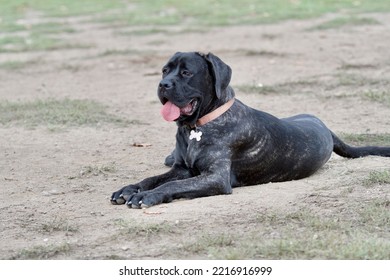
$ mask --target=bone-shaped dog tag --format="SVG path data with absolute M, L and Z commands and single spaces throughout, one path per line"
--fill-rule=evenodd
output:
M 191 130 L 189 138 L 190 140 L 195 139 L 197 140 L 195 141 L 199 141 L 201 140 L 202 132 L 200 131 Z

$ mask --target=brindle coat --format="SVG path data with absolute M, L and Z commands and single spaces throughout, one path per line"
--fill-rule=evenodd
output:
M 390 156 L 390 147 L 350 147 L 337 138 L 318 118 L 306 114 L 280 119 L 269 114 L 249 107 L 236 99 L 231 108 L 216 119 L 196 128 L 197 120 L 234 98 L 234 91 L 229 85 L 231 77 L 231 68 L 213 54 L 187 53 L 176 53 L 163 68 L 163 78 L 158 87 L 158 97 L 164 105 L 168 100 L 181 109 L 186 106 L 192 108 L 190 114 L 182 114 L 176 121 L 178 126 L 175 149 L 170 159 L 173 166 L 167 173 L 145 179 L 139 183 L 126 186 L 111 195 L 112 204 L 125 204 L 133 208 L 147 207 L 181 198 L 192 198 L 232 193 L 234 187 L 300 179 L 311 175 L 327 162 L 333 151 L 344 157 L 354 158 L 369 155 Z M 202 131 L 201 141 L 189 138 L 191 130 Z

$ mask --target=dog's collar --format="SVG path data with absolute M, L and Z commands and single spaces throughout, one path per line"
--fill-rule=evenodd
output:
M 211 112 L 205 115 L 196 121 L 196 126 L 198 127 L 206 124 L 214 120 L 223 114 L 231 108 L 235 101 L 235 98 L 230 99 L 228 102 L 217 108 Z

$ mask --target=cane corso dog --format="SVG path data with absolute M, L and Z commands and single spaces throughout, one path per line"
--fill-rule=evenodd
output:
M 176 137 L 176 147 L 165 163 L 172 165 L 171 169 L 164 174 L 144 179 L 140 182 L 126 186 L 113 193 L 111 199 L 112 204 L 124 204 L 132 208 L 144 208 L 182 198 L 193 198 L 232 193 L 232 189 L 235 187 L 294 180 L 310 176 L 327 162 L 333 151 L 344 157 L 355 158 L 371 155 L 390 157 L 390 147 L 352 147 L 344 143 L 332 132 L 327 128 L 323 122 L 314 116 L 306 114 L 280 119 L 269 114 L 249 107 L 235 98 L 235 93 L 229 85 L 231 78 L 231 68 L 214 54 L 188 53 L 176 53 L 162 69 L 162 79 L 158 86 L 158 97 L 163 106 L 160 112 L 166 121 L 175 121 L 178 127 Z

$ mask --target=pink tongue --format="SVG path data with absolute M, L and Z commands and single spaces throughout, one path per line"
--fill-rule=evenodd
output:
M 173 121 L 179 118 L 180 116 L 180 108 L 178 107 L 174 104 L 169 101 L 168 100 L 163 106 L 160 113 L 166 121 Z

